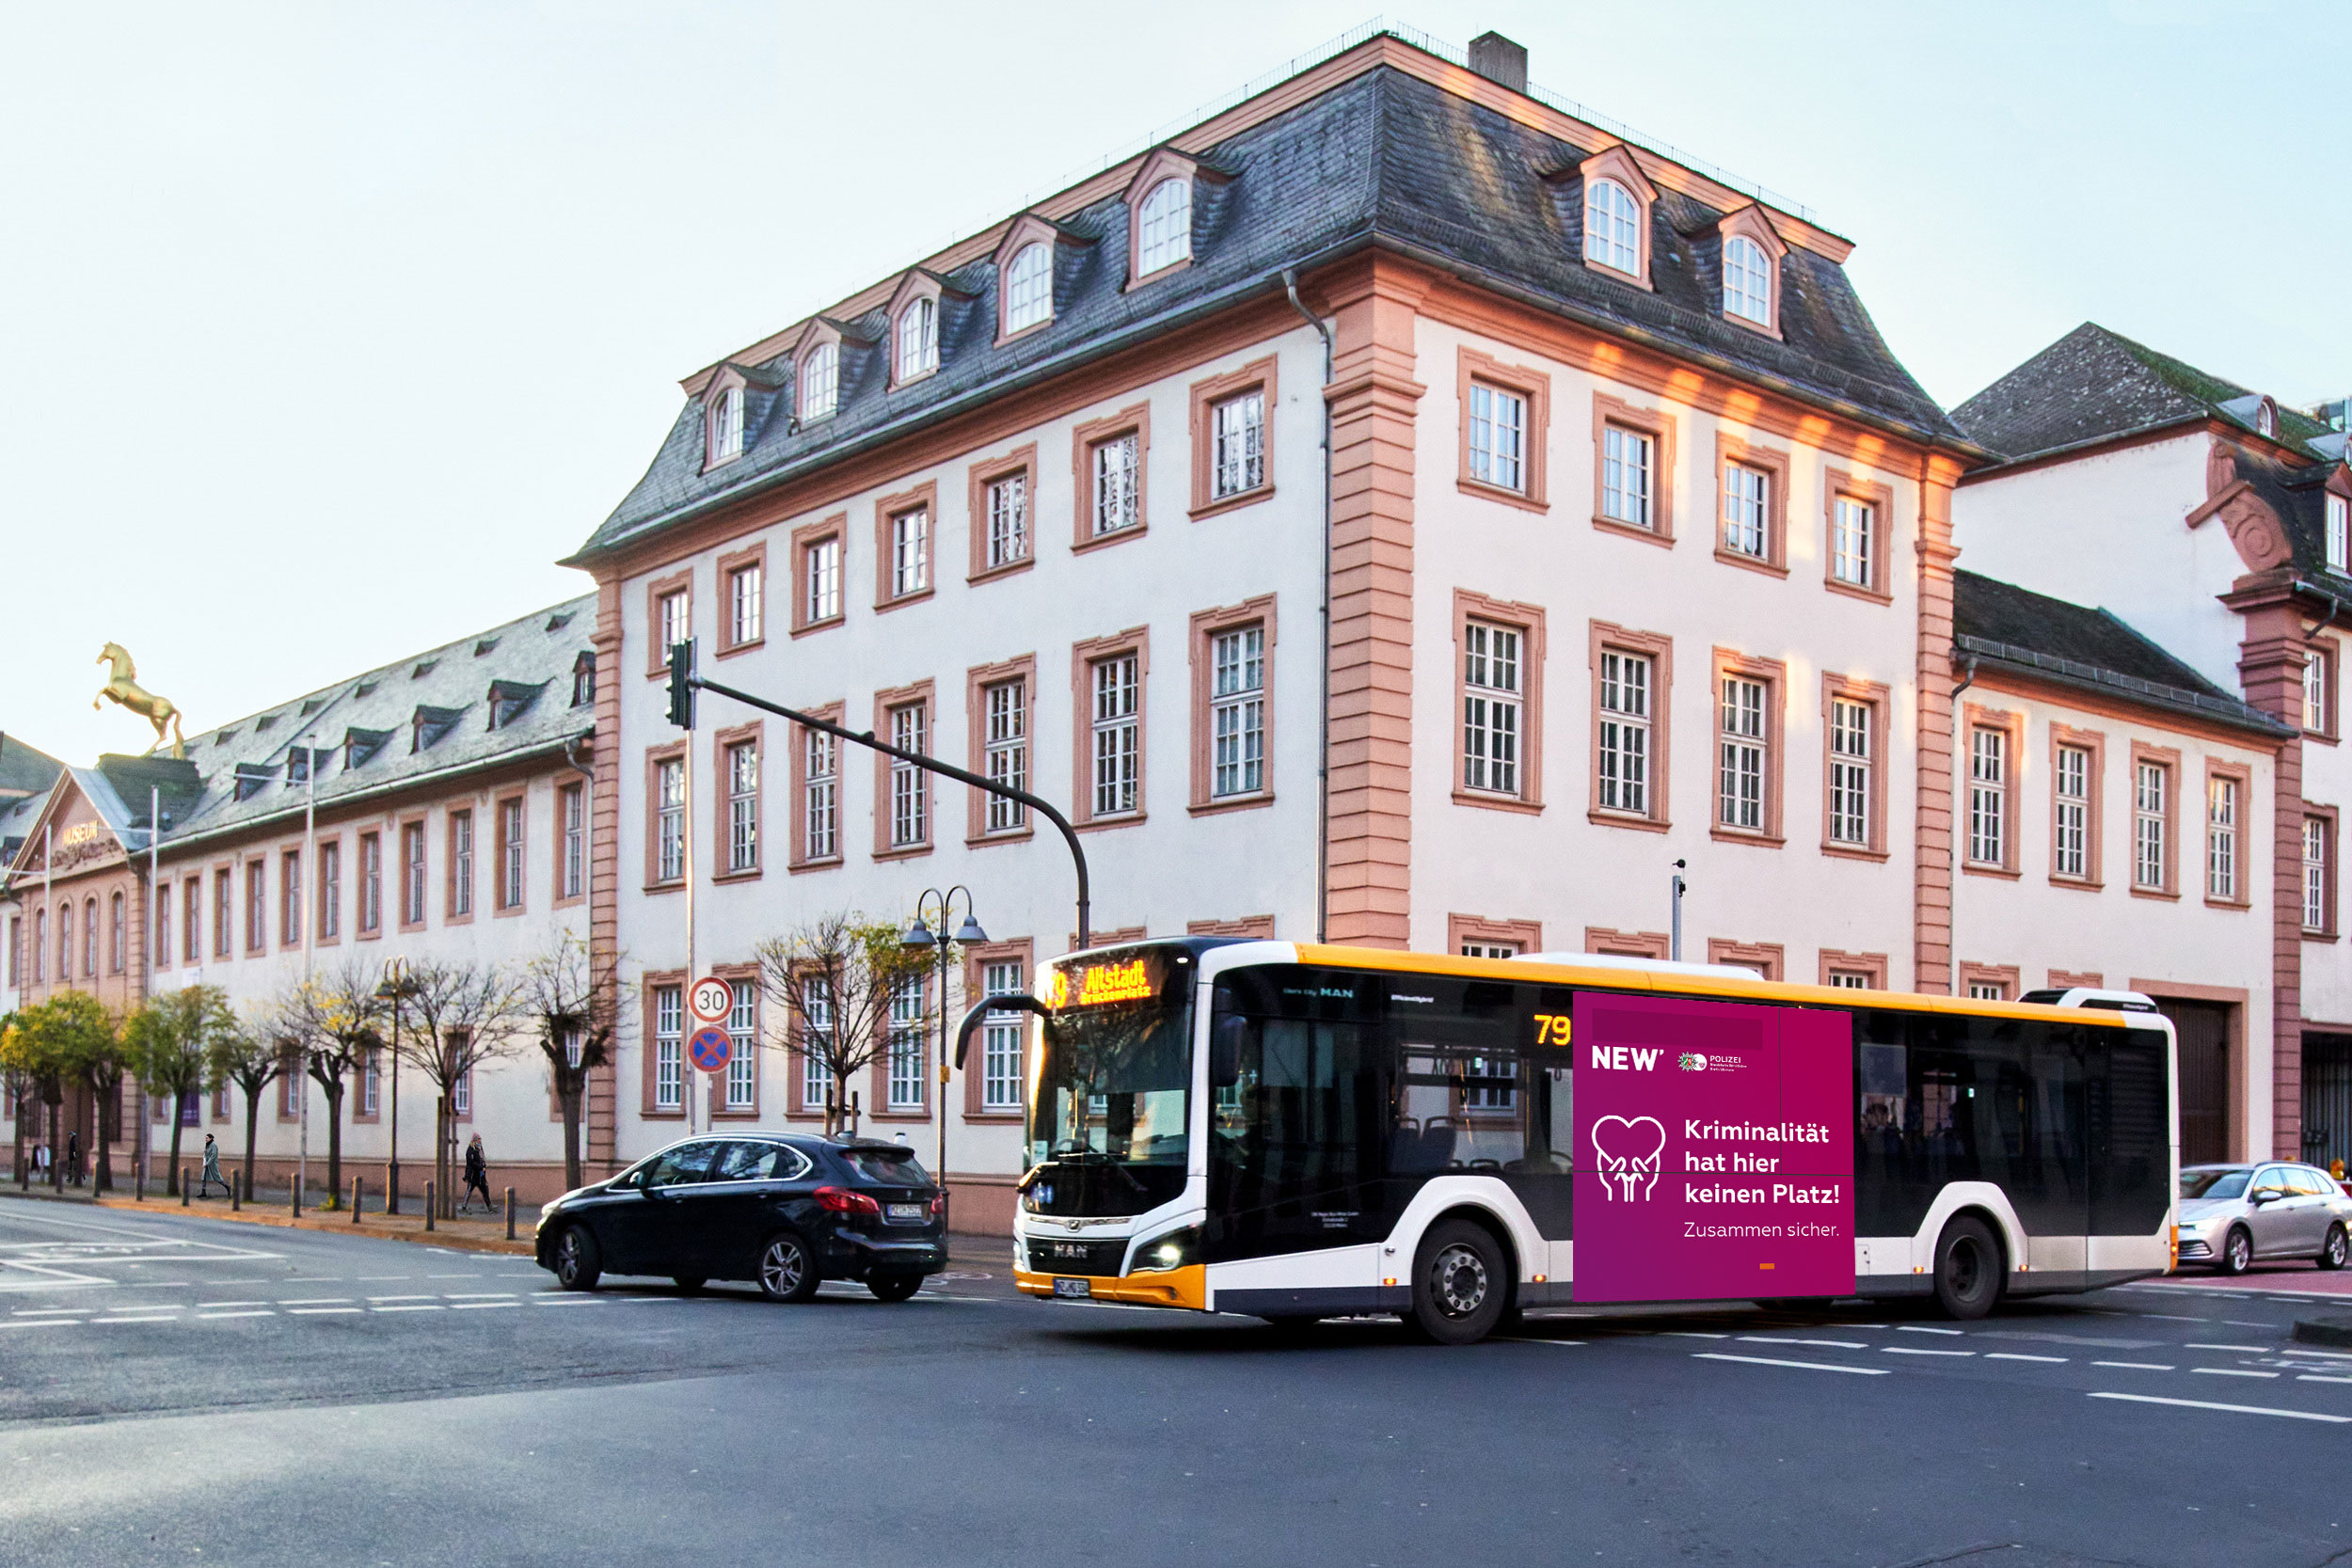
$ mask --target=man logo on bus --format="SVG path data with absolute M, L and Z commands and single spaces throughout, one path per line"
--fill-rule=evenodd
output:
M 1599 1164 L 1605 1192 L 1612 1199 L 1629 1202 L 1647 1199 L 1660 1175 L 1665 1131 L 1659 1119 L 1646 1116 L 1629 1118 L 1613 1115 L 1601 1117 L 1592 1126 L 1592 1140 Z

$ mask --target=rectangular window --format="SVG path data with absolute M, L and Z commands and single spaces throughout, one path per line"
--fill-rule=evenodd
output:
M 521 909 L 524 905 L 526 852 L 525 802 L 520 797 L 500 802 L 497 849 L 499 861 L 497 897 L 499 909 L 510 911 Z
M 1136 526 L 1140 519 L 1138 481 L 1139 443 L 1137 435 L 1132 432 L 1094 445 L 1091 453 L 1092 483 L 1091 534 L 1100 536 Z
M 725 1107 L 730 1110 L 751 1110 L 756 1107 L 756 1067 L 758 983 L 751 980 L 729 981 L 732 996 L 728 1025 L 732 1050 L 725 1075 Z
M 1101 817 L 1135 813 L 1139 807 L 1140 750 L 1138 656 L 1128 652 L 1093 662 L 1089 667 L 1091 693 L 1092 816 Z
M 805 620 L 812 625 L 833 620 L 841 615 L 842 542 L 837 535 L 806 546 L 806 593 Z
M 1655 443 L 1649 436 L 1609 424 L 1603 434 L 1602 515 L 1646 530 L 1653 527 L 1654 462 Z
M 403 827 L 404 892 L 402 918 L 405 925 L 421 926 L 426 918 L 427 879 L 426 875 L 426 832 L 423 823 L 411 823 Z
M 1831 548 L 1832 574 L 1836 580 L 1867 589 L 1874 587 L 1872 551 L 1874 507 L 1869 503 L 1841 496 L 1834 500 Z
M 2009 759 L 2007 731 L 1978 727 L 1971 731 L 1969 860 L 1975 863 L 1997 866 L 2006 864 L 2009 827 L 2007 819 Z
M 1870 989 L 1870 975 L 1861 972 L 1838 970 L 1831 970 L 1828 975 L 1827 985 L 1836 988 L 1864 990 Z
M 1521 396 L 1479 382 L 1471 383 L 1469 442 L 1470 477 L 1475 481 L 1513 491 L 1525 491 L 1526 400 Z
M 2304 818 L 2302 849 L 2303 928 L 2312 932 L 2325 932 L 2330 929 L 2330 824 L 2326 818 L 2313 816 Z
M 1967 983 L 1966 992 L 1969 998 L 1978 1000 L 1999 1001 L 2006 1000 L 2004 987 L 1997 982 L 1979 980 L 1972 980 Z
M 558 795 L 562 837 L 562 865 L 561 896 L 569 899 L 583 896 L 586 890 L 586 829 L 584 784 L 570 784 L 560 788 Z
M 1649 657 L 1604 649 L 1601 658 L 1597 756 L 1598 804 L 1603 809 L 1647 816 L 1650 810 L 1650 772 L 1654 662 Z
M 659 1111 L 675 1111 L 682 1107 L 682 1035 L 684 1012 L 681 987 L 667 984 L 654 989 L 654 1043 L 653 1089 L 654 1108 Z
M 762 640 L 764 619 L 764 570 L 758 562 L 736 568 L 729 576 L 730 644 L 739 646 Z
M 1770 474 L 1736 462 L 1725 464 L 1724 473 L 1724 544 L 1726 550 L 1759 559 L 1769 557 Z
M 2352 504 L 2343 496 L 2328 494 L 2326 499 L 2326 564 L 2329 569 L 2342 572 L 2347 568 L 2347 535 L 2352 532 Z
M 1832 842 L 1867 847 L 1872 842 L 1871 804 L 1872 797 L 1871 770 L 1874 765 L 1873 710 L 1867 704 L 1833 697 L 1830 706 L 1829 834 Z
M 685 832 L 686 786 L 684 759 L 674 757 L 661 760 L 656 767 L 656 880 L 660 883 L 680 879 L 685 876 L 686 837 Z
M 449 918 L 465 918 L 472 913 L 474 880 L 473 847 L 473 818 L 470 811 L 453 811 L 449 816 L 450 854 L 448 906 Z
M 199 875 L 188 878 L 183 884 L 183 902 L 182 941 L 183 961 L 192 964 L 198 963 L 201 957 L 202 879 Z
M 1009 1011 L 989 1013 L 983 1024 L 982 1077 L 980 1109 L 989 1113 L 1017 1112 L 1023 1103 L 1023 1036 L 1026 1014 Z M 987 962 L 982 969 L 983 993 L 990 997 L 1019 992 L 1024 989 L 1023 963 L 1017 959 Z
M 1264 632 L 1261 625 L 1217 633 L 1211 640 L 1212 796 L 1220 798 L 1254 794 L 1263 791 L 1264 727 L 1263 698 Z
M 340 936 L 341 883 L 341 846 L 339 841 L 327 841 L 318 846 L 318 937 L 322 940 L 333 940 Z
M 2303 672 L 2303 729 L 2317 735 L 2332 734 L 2332 714 L 2333 663 L 2330 645 L 2323 640 L 2316 641 L 2309 647 Z
M 267 912 L 266 866 L 262 861 L 255 860 L 247 863 L 246 869 L 246 944 L 248 952 L 261 952 L 266 947 Z M 69 966 L 61 961 L 59 968 L 61 979 L 69 971 Z
M 760 758 L 757 743 L 746 741 L 726 748 L 728 800 L 728 846 L 727 867 L 730 872 L 747 872 L 758 867 Z
M 893 848 L 918 846 L 929 842 L 928 773 L 912 764 L 893 757 L 890 769 L 890 844 Z M 891 743 L 902 751 L 926 754 L 926 705 L 917 702 L 889 710 Z
M 805 766 L 803 800 L 804 850 L 806 860 L 820 861 L 833 859 L 837 852 L 838 802 L 837 745 L 833 736 L 811 730 L 805 734 Z
M 1463 785 L 1466 789 L 1508 795 L 1518 794 L 1523 690 L 1521 665 L 1522 634 L 1516 629 L 1470 621 L 1465 627 L 1463 683 L 1464 742 Z
M 215 957 L 223 958 L 230 957 L 232 949 L 231 873 L 225 868 L 215 872 L 215 886 L 214 938 Z
M 171 922 L 172 907 L 169 883 L 160 881 L 155 888 L 154 901 L 156 925 L 153 936 L 153 961 L 156 967 L 168 967 L 172 961 Z M 14 928 L 12 922 L 10 931 L 11 950 L 10 985 L 17 984 L 13 957 Z
M 1026 709 L 1025 681 L 1018 678 L 987 686 L 982 690 L 985 777 L 1004 786 L 1025 790 L 1027 782 Z M 1015 832 L 1026 826 L 1025 808 L 1020 801 L 990 794 L 983 804 L 983 819 L 986 832 Z
M 2217 776 L 2208 778 L 2206 882 L 2208 898 L 2234 902 L 2238 896 L 2238 783 L 2233 779 Z
M 803 1110 L 822 1111 L 833 1085 L 826 1059 L 831 1048 L 833 1007 L 829 982 L 821 976 L 810 976 L 803 990 L 803 1047 L 801 1083 L 801 1103 Z
M 929 508 L 918 508 L 896 515 L 891 520 L 891 598 L 901 598 L 920 592 L 930 586 Z
M 281 1076 L 281 1115 L 290 1120 L 300 1116 L 305 1088 L 304 1078 L 299 1057 L 289 1049 L 286 1058 L 286 1065 Z
M 303 930 L 302 855 L 298 849 L 281 852 L 280 920 L 279 924 L 280 942 L 291 946 L 300 942 Z
M 1261 487 L 1264 482 L 1264 399 L 1263 390 L 1253 390 L 1214 405 L 1211 499 L 1221 499 Z
M 1766 821 L 1767 701 L 1770 688 L 1763 682 L 1727 674 L 1722 679 L 1719 744 L 1719 820 L 1721 825 L 1741 831 L 1764 831 Z
M 380 833 L 371 832 L 360 835 L 359 843 L 358 929 L 363 934 L 373 934 L 381 929 L 382 899 L 382 864 Z
M 987 535 L 985 567 L 993 569 L 1029 559 L 1027 476 L 1022 471 L 991 482 L 986 488 Z
M 360 1103 L 359 1116 L 373 1117 L 379 1114 L 381 1080 L 380 1066 L 380 1053 L 373 1051 L 365 1053 L 359 1097 Z
M 2086 748 L 2061 745 L 2056 750 L 2054 791 L 2054 870 L 2058 877 L 2087 879 L 2090 875 L 2091 752 Z
M 921 1109 L 925 1102 L 925 991 L 922 980 L 911 978 L 895 982 L 890 994 L 887 1049 L 887 1107 L 894 1111 Z
M 2134 886 L 2144 889 L 2162 890 L 2166 885 L 2169 777 L 2165 765 L 2142 760 L 2136 764 L 2133 819 L 2134 846 Z
M 691 638 L 690 594 L 684 589 L 660 595 L 659 602 L 659 614 L 661 650 L 666 663 L 668 649 Z

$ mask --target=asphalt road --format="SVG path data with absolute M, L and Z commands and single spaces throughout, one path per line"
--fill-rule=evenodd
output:
M 1337 1323 L 1295 1345 L 1249 1321 L 1016 1300 L 999 1269 L 961 1267 L 908 1304 L 885 1307 L 850 1286 L 791 1308 L 717 1287 L 700 1299 L 622 1280 L 591 1297 L 561 1297 L 526 1260 L 343 1237 L 0 1200 L 0 1563 L 454 1564 L 617 1561 L 1001 1565 L 1576 1563 L 2162 1565 L 2300 1568 L 2352 1558 L 2352 1508 L 2338 1475 L 2352 1448 L 2352 1357 L 2292 1348 L 2287 1330 L 2311 1302 L 2263 1291 L 2157 1285 L 2016 1307 L 1965 1328 L 1872 1308 L 1542 1316 L 1513 1339 L 1456 1351 L 1413 1345 L 1391 1323 Z

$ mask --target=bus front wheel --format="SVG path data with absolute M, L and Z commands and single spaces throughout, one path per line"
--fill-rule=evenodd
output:
M 1431 1227 L 1418 1249 L 1407 1326 L 1431 1342 L 1449 1345 L 1470 1345 L 1492 1334 L 1502 1317 L 1510 1289 L 1501 1248 L 1488 1231 L 1470 1221 L 1454 1218 Z
M 1976 1218 L 1962 1215 L 1946 1227 L 1935 1253 L 1934 1293 L 1941 1310 L 1952 1320 L 1968 1321 L 1985 1317 L 1999 1296 L 2001 1285 L 2001 1252 L 1987 1226 Z

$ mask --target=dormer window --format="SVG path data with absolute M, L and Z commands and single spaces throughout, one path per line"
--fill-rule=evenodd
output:
M 2275 438 L 2277 435 L 2277 411 L 2275 403 L 2265 395 L 2257 406 L 2255 417 L 2255 427 L 2258 434 L 2265 437 Z
M 1048 321 L 1052 315 L 1052 259 L 1050 244 L 1040 242 L 1024 246 L 1013 258 L 1007 271 L 1005 284 L 1005 330 L 1008 335 Z
M 1589 184 L 1586 199 L 1585 251 L 1587 259 L 1624 273 L 1637 274 L 1639 263 L 1639 205 L 1629 191 L 1613 179 L 1597 179 Z
M 1191 187 L 1188 180 L 1173 177 L 1158 182 L 1144 198 L 1139 213 L 1137 275 L 1148 276 L 1189 258 L 1191 231 Z
M 2352 535 L 2352 502 L 2345 496 L 2330 493 L 2326 496 L 2326 564 L 2328 569 L 2339 573 L 2347 571 L 2348 553 L 2352 553 L 2352 543 L 2348 543 L 2348 535 Z
M 939 356 L 937 300 L 930 297 L 918 297 L 909 302 L 899 314 L 897 334 L 897 380 L 902 383 L 929 373 L 938 369 Z
M 596 657 L 593 651 L 583 651 L 577 657 L 573 668 L 571 706 L 578 707 L 589 705 L 596 700 Z
M 1724 290 L 1726 313 L 1758 325 L 1771 324 L 1771 276 L 1761 245 L 1742 235 L 1735 235 L 1726 240 L 1724 252 Z
M 832 342 L 816 344 L 803 356 L 800 371 L 799 399 L 800 418 L 803 423 L 829 418 L 835 412 L 837 404 L 839 361 L 837 345 Z
M 739 456 L 742 451 L 743 436 L 743 392 L 739 387 L 730 387 L 719 393 L 710 410 L 709 420 L 707 463 L 715 465 Z

